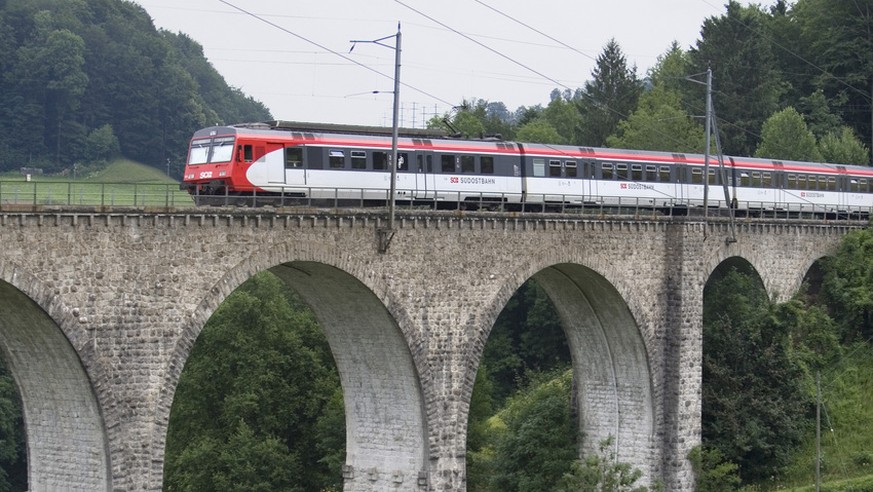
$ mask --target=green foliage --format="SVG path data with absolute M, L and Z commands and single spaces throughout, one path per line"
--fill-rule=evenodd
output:
M 202 331 L 180 378 L 171 412 L 166 449 L 165 490 L 315 490 L 340 484 L 344 429 L 338 379 L 329 349 L 310 312 L 293 309 L 299 302 L 291 298 L 279 280 L 271 274 L 263 273 L 254 277 L 231 295 L 219 308 Z
M 730 267 L 726 273 L 717 272 L 716 277 L 708 282 L 704 292 L 703 406 L 702 419 L 704 445 L 717 451 L 725 460 L 739 465 L 739 473 L 744 483 L 761 480 L 779 474 L 790 462 L 792 452 L 800 442 L 809 423 L 810 399 L 803 386 L 803 368 L 790 356 L 790 321 L 780 317 L 780 309 L 769 306 L 766 294 L 755 276 Z
M 800 70 L 796 78 L 808 78 L 828 96 L 840 102 L 836 110 L 843 116 L 844 122 L 860 135 L 869 150 L 871 143 L 871 117 L 870 82 L 873 77 L 873 18 L 869 15 L 858 15 L 870 6 L 865 2 L 859 3 L 844 1 L 818 0 L 801 0 L 791 9 L 791 17 L 798 30 L 797 41 L 805 56 L 820 69 L 814 72 L 812 77 Z
M 821 161 L 822 157 L 818 149 L 815 137 L 807 127 L 801 115 L 794 108 L 790 107 L 774 114 L 764 122 L 761 133 L 762 137 L 755 153 L 755 157 L 804 161 Z
M 780 100 L 786 89 L 782 76 L 776 65 L 775 49 L 768 36 L 770 20 L 758 5 L 744 6 L 738 2 L 730 0 L 724 15 L 706 19 L 701 30 L 701 38 L 690 52 L 693 73 L 704 73 L 708 68 L 712 68 L 714 88 L 717 92 L 714 98 L 715 111 L 720 120 L 728 123 L 719 126 L 722 133 L 721 143 L 725 153 L 731 155 L 752 155 L 757 145 L 756 135 L 766 119 L 780 108 Z M 697 114 L 701 114 L 705 104 L 705 95 L 703 86 L 694 84 L 688 89 L 695 92 Z
M 839 482 L 849 477 L 870 477 L 873 473 L 873 468 L 868 459 L 873 451 L 873 428 L 870 424 L 873 419 L 873 408 L 870 404 L 870 396 L 873 392 L 873 346 L 868 342 L 858 342 L 844 347 L 844 356 L 821 370 L 822 416 L 822 436 L 821 445 L 823 460 L 822 477 L 827 487 L 822 490 L 839 490 L 850 483 L 854 486 L 859 484 L 854 481 L 843 483 Z M 784 479 L 773 484 L 782 487 L 813 484 L 816 451 L 814 429 L 810 428 L 803 444 L 796 452 L 794 462 L 785 475 Z M 811 487 L 803 490 L 811 491 Z M 814 387 L 807 390 L 814 391 Z
M 168 158 L 173 164 L 173 174 L 179 174 L 189 139 L 193 131 L 208 124 L 269 119 L 269 112 L 259 103 L 228 86 L 203 56 L 201 47 L 185 36 L 156 31 L 147 13 L 135 3 L 115 0 L 74 1 L 50 0 L 31 2 L 16 0 L 0 5 L 0 47 L 4 52 L 0 73 L 0 171 L 14 169 L 23 163 L 55 172 L 70 168 L 74 164 L 110 159 L 121 153 L 128 157 L 164 169 Z
M 537 118 L 521 127 L 519 129 L 516 136 L 518 140 L 525 142 L 529 142 L 551 144 L 564 144 L 568 142 L 560 135 L 555 127 L 544 118 Z
M 493 438 L 493 458 L 490 465 L 493 472 L 489 480 L 489 488 L 484 490 L 503 491 L 535 492 L 555 489 L 576 458 L 576 421 L 571 411 L 572 370 L 567 370 L 535 382 L 527 388 L 511 397 L 504 408 L 495 416 L 501 422 Z
M 27 484 L 27 461 L 21 400 L 15 384 L 4 363 L 0 359 L 0 492 L 24 491 L 28 489 Z
M 730 492 L 738 490 L 741 482 L 738 473 L 738 465 L 724 460 L 719 450 L 698 446 L 691 451 L 689 456 L 696 478 L 696 491 L 701 492 Z
M 492 397 L 497 406 L 501 406 L 506 397 L 525 385 L 530 375 L 568 367 L 570 359 L 569 349 L 559 320 L 556 315 L 554 307 L 545 292 L 533 281 L 527 281 L 512 297 L 499 316 L 491 333 L 483 355 L 483 363 L 487 368 L 493 391 Z
M 617 462 L 614 447 L 614 441 L 611 437 L 602 441 L 599 445 L 599 453 L 574 462 L 569 473 L 565 474 L 562 480 L 561 492 L 647 492 L 650 488 L 643 486 L 635 486 L 636 482 L 642 477 L 642 472 L 625 463 Z
M 554 308 L 544 291 L 533 281 L 527 281 L 512 297 L 498 317 L 485 348 L 473 391 L 468 422 L 467 449 L 467 487 L 470 492 L 484 492 L 508 490 L 548 490 L 549 487 L 537 489 L 535 484 L 551 483 L 553 487 L 563 472 L 556 469 L 570 464 L 575 457 L 575 418 L 571 413 L 569 388 L 562 389 L 571 382 L 563 379 L 569 377 L 569 350 Z M 530 453 L 531 460 L 560 459 L 555 463 L 549 463 L 539 470 L 526 466 L 510 473 L 506 470 L 526 459 L 520 452 Z M 560 436 L 545 436 L 541 434 L 564 428 L 568 431 Z M 560 461 L 566 453 L 568 461 Z
M 613 39 L 608 42 L 603 51 L 597 58 L 595 67 L 592 71 L 592 80 L 586 83 L 580 98 L 576 101 L 581 117 L 580 137 L 576 144 L 590 146 L 605 146 L 608 136 L 614 133 L 620 120 L 626 117 L 636 108 L 638 99 L 642 91 L 642 85 L 636 74 L 636 67 L 628 67 L 626 59 L 618 43 Z
M 842 341 L 852 341 L 860 338 L 869 339 L 873 334 L 873 230 L 869 229 L 852 231 L 844 238 L 837 254 L 825 260 L 826 272 L 822 287 L 822 299 L 830 308 L 830 314 L 842 327 Z
M 638 108 L 625 120 L 619 121 L 616 133 L 607 139 L 607 144 L 611 147 L 620 148 L 695 153 L 702 153 L 705 146 L 705 134 L 703 128 L 681 109 L 679 93 L 669 91 L 660 85 L 640 96 Z
M 821 139 L 826 135 L 837 132 L 840 128 L 842 121 L 839 115 L 834 113 L 831 107 L 831 103 L 820 88 L 809 96 L 800 99 L 799 107 L 804 115 L 810 131 L 814 134 L 817 139 Z
M 844 126 L 837 131 L 828 133 L 819 140 L 819 148 L 823 161 L 830 163 L 861 165 L 865 165 L 869 164 L 869 152 L 866 146 L 860 141 L 851 128 Z

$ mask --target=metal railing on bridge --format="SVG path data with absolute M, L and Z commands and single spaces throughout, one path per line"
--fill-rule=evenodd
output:
M 335 188 L 294 188 L 282 193 L 240 195 L 227 193 L 218 195 L 189 194 L 180 190 L 177 184 L 0 181 L 0 210 L 18 210 L 22 208 L 43 209 L 70 207 L 182 208 L 196 206 L 219 206 L 293 208 L 364 208 L 385 207 L 388 197 L 387 190 Z M 395 200 L 398 210 L 484 210 L 533 213 L 556 213 L 600 216 L 619 215 L 640 217 L 686 216 L 704 216 L 704 210 L 701 201 L 666 197 L 657 199 L 633 197 L 542 194 L 484 193 L 476 195 L 465 192 L 451 193 L 440 192 L 439 197 L 415 197 L 400 195 Z M 807 203 L 786 204 L 762 201 L 734 202 L 733 211 L 735 218 L 847 219 L 868 221 L 872 207 L 838 207 Z M 705 215 L 716 217 L 729 217 L 731 212 L 726 201 L 710 200 Z

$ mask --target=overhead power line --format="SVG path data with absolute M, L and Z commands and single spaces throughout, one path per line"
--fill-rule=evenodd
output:
M 232 8 L 253 18 L 285 33 L 293 36 L 300 40 L 312 45 L 341 58 L 351 63 L 393 81 L 393 75 L 385 74 L 365 64 L 359 62 L 353 58 L 294 32 L 259 15 L 244 9 L 226 0 L 217 0 L 220 2 Z M 453 106 L 454 104 L 419 88 L 401 82 L 401 85 L 449 106 Z

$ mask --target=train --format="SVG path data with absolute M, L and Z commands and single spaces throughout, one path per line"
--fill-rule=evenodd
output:
M 867 216 L 873 204 L 873 167 L 728 156 L 720 159 L 696 154 L 516 142 L 494 137 L 475 139 L 454 138 L 440 131 L 425 129 L 398 129 L 396 171 L 391 173 L 393 141 L 391 128 L 276 121 L 206 127 L 195 132 L 191 140 L 181 187 L 197 198 L 197 203 L 257 203 L 252 196 L 267 204 L 271 198 L 286 203 L 296 200 L 370 204 L 389 202 L 393 173 L 395 201 L 462 208 L 489 208 L 512 209 L 631 206 L 671 211 L 708 208 L 797 213 L 841 214 Z

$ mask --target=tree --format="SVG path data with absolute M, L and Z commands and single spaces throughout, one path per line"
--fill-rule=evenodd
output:
M 577 141 L 579 128 L 581 127 L 581 116 L 574 102 L 572 95 L 568 93 L 562 95 L 557 89 L 552 92 L 550 103 L 542 110 L 542 116 L 556 131 L 560 136 L 563 143 L 569 144 Z
M 617 461 L 614 449 L 614 439 L 610 437 L 599 443 L 599 452 L 574 462 L 570 472 L 565 474 L 562 481 L 560 492 L 647 492 L 650 488 L 635 485 L 642 475 L 642 471 L 632 468 L 628 463 L 621 463 Z M 656 486 L 653 490 L 659 490 Z
M 873 7 L 867 2 L 855 2 L 847 0 L 804 0 L 796 3 L 792 9 L 793 20 L 799 27 L 802 45 L 817 69 L 810 78 L 830 96 L 845 101 L 840 107 L 845 122 L 863 136 L 863 141 L 870 149 L 873 127 L 873 63 Z
M 815 137 L 807 127 L 801 115 L 794 108 L 790 107 L 772 115 L 763 125 L 761 141 L 755 153 L 755 157 L 803 161 L 821 161 L 822 157 L 818 149 Z
M 14 381 L 4 363 L 0 359 L 0 492 L 26 491 L 28 475 L 26 443 L 24 433 L 24 426 L 21 400 Z
M 493 474 L 490 481 L 490 490 L 501 491 L 536 492 L 555 489 L 576 458 L 576 420 L 571 412 L 570 397 L 572 385 L 572 370 L 566 370 L 547 379 L 536 381 L 524 391 L 509 399 L 506 406 L 497 416 L 502 421 L 501 431 L 496 437 L 494 445 Z
M 516 135 L 517 140 L 524 142 L 529 142 L 551 144 L 566 144 L 567 142 L 549 122 L 544 118 L 538 118 L 520 127 Z
M 801 440 L 808 422 L 811 405 L 810 396 L 804 391 L 803 370 L 791 356 L 791 325 L 781 317 L 778 308 L 771 307 L 759 279 L 752 274 L 723 265 L 706 284 L 704 294 L 702 424 L 704 447 L 717 451 L 727 462 L 737 463 L 743 483 L 758 481 L 779 474 L 789 462 L 792 452 Z
M 824 94 L 822 90 L 818 89 L 809 96 L 801 99 L 799 107 L 810 130 L 818 140 L 827 135 L 838 131 L 842 124 L 842 120 L 839 115 L 835 114 L 831 108 L 831 103 Z
M 767 33 L 769 19 L 759 6 L 745 7 L 732 0 L 727 4 L 726 15 L 706 19 L 701 30 L 701 38 L 690 51 L 693 73 L 704 73 L 711 67 L 713 74 L 714 97 L 713 105 L 720 120 L 721 141 L 724 153 L 734 155 L 752 155 L 757 145 L 756 135 L 766 119 L 780 108 L 780 99 L 785 89 Z M 701 115 L 705 107 L 704 91 L 702 87 L 694 87 L 698 95 L 696 109 Z
M 834 255 L 824 260 L 825 273 L 821 293 L 822 299 L 830 308 L 830 314 L 840 324 L 842 341 L 846 343 L 859 339 L 867 339 L 873 335 L 873 260 L 873 230 L 869 229 L 850 232 L 844 239 L 838 252 Z
M 310 312 L 303 310 L 275 276 L 263 272 L 239 288 L 219 308 L 203 329 L 181 375 L 171 411 L 166 450 L 165 490 L 316 490 L 340 486 L 344 435 L 343 419 L 337 415 L 339 382 L 329 349 Z
M 679 94 L 658 86 L 640 96 L 638 108 L 625 120 L 619 122 L 616 132 L 607 139 L 607 144 L 611 147 L 631 149 L 654 150 L 689 153 L 702 153 L 705 145 L 704 129 L 680 108 Z
M 575 144 L 590 146 L 604 146 L 609 135 L 613 134 L 620 120 L 627 117 L 637 105 L 638 99 L 642 91 L 642 85 L 636 74 L 636 68 L 627 66 L 626 59 L 617 42 L 613 39 L 608 42 L 603 51 L 597 58 L 595 67 L 592 71 L 593 80 L 586 82 L 580 98 L 576 102 L 581 115 L 581 126 L 579 130 L 579 139 Z
M 831 163 L 861 165 L 869 165 L 869 151 L 855 134 L 853 130 L 845 125 L 841 129 L 827 134 L 820 139 L 818 147 L 824 161 Z

